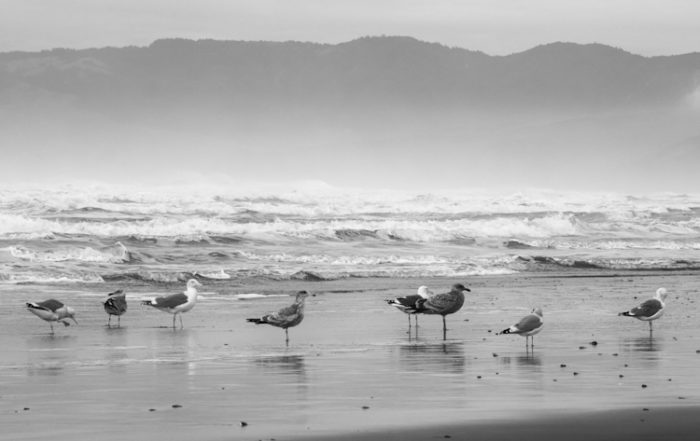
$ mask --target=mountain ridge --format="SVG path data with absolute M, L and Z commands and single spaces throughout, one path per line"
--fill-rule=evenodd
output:
M 120 100 L 125 95 L 136 101 L 145 96 L 164 100 L 186 98 L 214 103 L 223 97 L 236 97 L 236 101 L 266 102 L 296 105 L 308 103 L 326 106 L 373 104 L 470 107 L 501 105 L 526 107 L 551 106 L 581 109 L 674 104 L 693 93 L 700 77 L 700 54 L 687 54 L 683 56 L 644 57 L 602 44 L 550 43 L 507 56 L 491 56 L 481 52 L 424 42 L 410 37 L 365 37 L 336 45 L 298 42 L 256 42 L 212 40 L 160 39 L 148 46 L 75 50 L 57 49 L 35 53 L 0 53 L 0 92 L 20 87 L 67 95 L 79 102 L 90 102 L 96 94 L 102 100 Z
M 157 40 L 148 46 L 0 54 L 0 146 L 12 153 L 0 165 L 0 179 L 24 178 L 23 170 L 32 170 L 32 176 L 83 175 L 120 180 L 125 171 L 158 180 L 192 169 L 256 179 L 311 178 L 337 185 L 409 186 L 415 188 L 446 186 L 531 185 L 545 188 L 687 190 L 690 184 L 700 193 L 700 176 L 694 172 L 700 137 L 700 53 L 648 58 L 601 44 L 551 43 L 502 57 L 421 41 L 411 37 L 366 37 L 338 44 L 170 39 Z

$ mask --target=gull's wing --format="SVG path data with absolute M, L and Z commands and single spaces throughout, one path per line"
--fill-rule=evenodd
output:
M 644 302 L 640 305 L 630 310 L 630 315 L 637 317 L 651 317 L 660 311 L 663 307 L 662 303 L 656 299 L 651 299 Z

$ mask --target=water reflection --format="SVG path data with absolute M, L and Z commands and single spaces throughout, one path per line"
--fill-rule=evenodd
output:
M 504 367 L 512 366 L 523 367 L 540 367 L 542 364 L 542 360 L 540 356 L 536 355 L 532 352 L 527 352 L 523 355 L 515 356 L 502 356 L 498 358 L 499 364 Z
M 105 327 L 105 336 L 108 342 L 106 347 L 104 356 L 106 361 L 108 362 L 108 368 L 111 373 L 125 373 L 127 370 L 127 361 L 130 357 L 126 348 L 128 345 L 126 328 L 118 327 Z
M 305 359 L 303 355 L 283 354 L 285 355 L 280 355 L 262 356 L 256 359 L 255 358 L 255 363 L 262 368 L 273 370 L 279 373 L 296 375 L 305 374 Z
M 622 351 L 629 352 L 641 352 L 654 353 L 663 350 L 663 341 L 657 338 L 655 338 L 650 333 L 649 335 L 642 337 L 629 338 L 621 340 L 620 345 Z
M 308 384 L 305 356 L 296 354 L 284 354 L 282 355 L 274 355 L 262 356 L 254 360 L 256 366 L 261 370 L 264 375 L 272 374 L 280 376 L 276 378 L 281 383 L 294 385 L 299 395 L 295 398 L 300 404 L 306 396 Z
M 463 374 L 465 370 L 465 365 L 464 342 L 445 342 L 441 343 L 399 345 L 399 361 L 402 368 L 412 370 L 418 372 L 446 372 L 458 374 Z
M 181 329 L 165 331 L 158 330 L 153 333 L 154 340 L 150 345 L 152 352 L 151 356 L 155 363 L 156 370 L 164 374 L 173 374 L 177 376 L 189 377 L 186 384 L 191 387 L 196 372 L 197 364 L 194 356 L 195 352 L 197 330 L 186 329 Z
M 76 338 L 70 335 L 50 335 L 44 335 L 36 336 L 26 339 L 26 346 L 28 350 L 28 365 L 27 374 L 30 376 L 56 376 L 62 374 L 67 363 L 73 360 L 74 354 L 74 346 Z

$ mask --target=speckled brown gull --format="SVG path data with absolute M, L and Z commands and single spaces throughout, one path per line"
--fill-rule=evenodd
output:
M 270 313 L 258 318 L 248 318 L 247 321 L 257 324 L 267 324 L 284 329 L 285 331 L 286 342 L 288 345 L 289 339 L 288 332 L 288 328 L 296 326 L 301 323 L 304 317 L 305 300 L 308 295 L 308 291 L 299 291 L 296 295 L 295 302 L 291 305 L 283 308 L 276 312 Z

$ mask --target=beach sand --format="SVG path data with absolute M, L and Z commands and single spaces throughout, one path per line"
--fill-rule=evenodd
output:
M 265 440 L 314 439 L 542 439 L 694 439 L 700 428 L 700 342 L 696 299 L 700 284 L 696 273 L 659 273 L 601 274 L 591 277 L 576 277 L 576 273 L 525 274 L 454 279 L 350 279 L 326 282 L 239 280 L 206 283 L 197 306 L 183 317 L 185 329 L 172 330 L 170 316 L 138 304 L 140 298 L 177 291 L 180 287 L 127 286 L 129 307 L 120 328 L 106 328 L 107 319 L 99 300 L 116 285 L 0 285 L 0 440 L 74 439 Z M 417 336 L 407 334 L 407 316 L 385 304 L 384 299 L 414 292 L 423 283 L 439 293 L 456 281 L 473 289 L 462 310 L 447 318 L 448 338 L 443 342 L 440 316 L 420 316 Z M 309 290 L 305 321 L 290 331 L 290 345 L 285 347 L 282 329 L 248 323 L 244 320 L 292 303 L 292 297 L 272 296 L 238 301 L 237 294 L 291 294 L 301 289 Z M 77 309 L 79 326 L 57 327 L 52 337 L 48 325 L 24 309 L 24 301 L 56 297 Z M 666 315 L 655 322 L 653 335 L 649 335 L 648 324 L 616 314 L 653 295 L 660 285 L 669 289 Z M 526 351 L 524 337 L 495 334 L 515 322 L 537 305 L 544 310 L 545 328 L 535 339 L 534 351 Z

